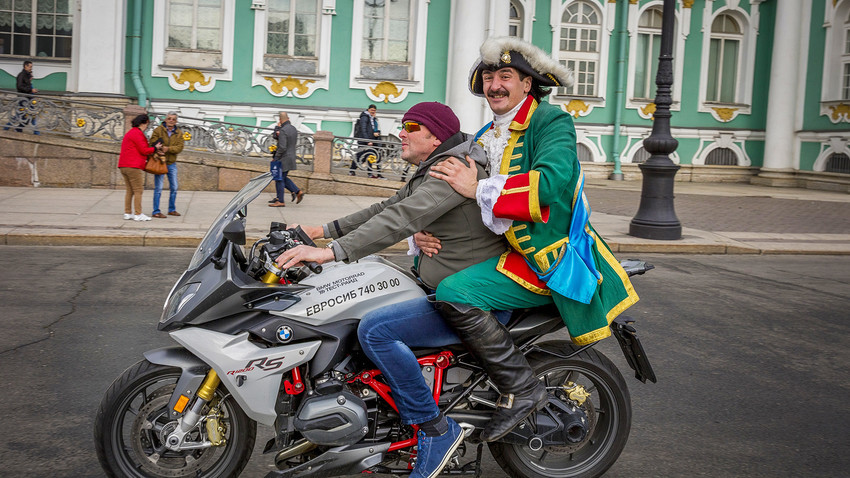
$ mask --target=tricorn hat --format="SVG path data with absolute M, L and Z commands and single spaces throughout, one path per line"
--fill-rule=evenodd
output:
M 529 43 L 514 37 L 494 37 L 486 40 L 480 47 L 480 56 L 470 71 L 469 80 L 469 89 L 475 96 L 484 96 L 481 74 L 484 70 L 497 70 L 508 67 L 512 67 L 521 72 L 532 77 L 540 86 L 551 87 L 570 86 L 573 82 L 572 71 L 548 55 L 541 49 Z

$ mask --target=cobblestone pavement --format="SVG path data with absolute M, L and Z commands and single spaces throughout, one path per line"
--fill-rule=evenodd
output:
M 710 196 L 698 194 L 675 194 L 674 205 L 676 214 L 683 227 L 721 232 L 797 233 L 803 231 L 822 234 L 850 234 L 850 204 L 838 202 L 785 199 L 756 196 Z M 592 187 L 587 187 L 586 194 L 594 212 L 631 217 L 636 214 L 640 203 L 640 191 Z

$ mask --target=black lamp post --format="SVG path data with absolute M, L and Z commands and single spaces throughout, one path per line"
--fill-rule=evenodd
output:
M 675 0 L 664 0 L 659 65 L 656 81 L 657 91 L 655 100 L 656 108 L 652 132 L 650 136 L 644 140 L 644 148 L 651 154 L 650 158 L 639 166 L 643 176 L 640 208 L 630 224 L 629 235 L 648 239 L 673 240 L 681 238 L 681 225 L 675 213 L 673 199 L 674 179 L 679 167 L 670 160 L 669 155 L 677 149 L 678 141 L 670 135 L 670 106 L 672 102 L 671 87 L 673 83 L 672 50 Z

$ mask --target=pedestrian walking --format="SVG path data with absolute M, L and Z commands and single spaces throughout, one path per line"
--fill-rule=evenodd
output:
M 142 196 L 144 184 L 144 170 L 146 161 L 149 156 L 157 151 L 168 152 L 168 147 L 159 144 L 155 147 L 149 145 L 144 132 L 149 126 L 150 120 L 148 114 L 140 114 L 133 119 L 131 123 L 132 127 L 125 135 L 122 141 L 118 163 L 118 167 L 123 177 L 126 189 L 124 205 L 124 220 L 148 221 L 152 218 L 142 213 Z
M 16 126 L 15 131 L 22 132 L 22 128 L 30 124 L 34 129 L 36 125 L 36 120 L 34 108 L 34 101 L 32 95 L 38 92 L 38 89 L 32 86 L 33 72 L 33 61 L 27 60 L 23 62 L 22 71 L 17 75 L 16 82 L 16 88 L 17 92 L 27 95 L 17 101 L 16 111 L 10 116 L 10 120 L 4 128 L 4 130 L 9 130 L 11 126 Z M 34 130 L 34 134 L 38 135 L 40 131 Z
M 297 204 L 302 201 L 304 193 L 288 176 L 289 171 L 296 169 L 297 130 L 291 123 L 286 112 L 280 112 L 278 123 L 273 134 L 277 139 L 277 148 L 270 166 L 271 173 L 275 181 L 276 195 L 269 205 L 271 207 L 285 207 L 285 191 L 289 190 L 291 194 L 291 199 Z
M 369 178 L 381 178 L 380 171 L 376 165 L 378 174 L 373 174 L 372 164 L 377 164 L 379 157 L 374 141 L 380 138 L 380 132 L 377 119 L 377 110 L 375 104 L 370 104 L 367 109 L 361 113 L 354 127 L 354 137 L 362 139 L 358 143 L 359 147 L 355 157 L 350 166 L 349 175 L 355 176 L 357 167 L 365 163 Z
M 160 143 L 168 148 L 164 155 L 166 164 L 168 169 L 166 174 L 154 175 L 153 207 L 152 218 L 167 218 L 160 209 L 160 200 L 165 176 L 167 176 L 169 184 L 168 216 L 178 216 L 182 215 L 176 210 L 176 201 L 178 189 L 177 155 L 182 152 L 184 145 L 183 133 L 177 125 L 179 114 L 175 111 L 169 111 L 163 123 L 155 128 L 150 139 L 151 144 Z

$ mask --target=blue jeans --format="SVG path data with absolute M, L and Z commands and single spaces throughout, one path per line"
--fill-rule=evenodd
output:
M 381 371 L 391 388 L 393 399 L 405 424 L 420 424 L 433 419 L 439 415 L 439 409 L 422 374 L 420 366 L 410 347 L 426 348 L 443 346 L 460 343 L 460 339 L 427 298 L 423 297 L 379 308 L 367 313 L 359 324 L 358 335 L 361 346 L 366 354 Z M 493 311 L 501 323 L 506 323 L 510 317 L 510 311 Z
M 160 208 L 160 199 L 163 187 L 164 177 L 167 175 L 169 183 L 169 187 L 170 191 L 169 200 L 168 212 L 176 212 L 176 200 L 178 188 L 177 169 L 176 163 L 167 164 L 167 172 L 168 173 L 154 176 L 153 210 L 153 214 L 161 213 Z
M 288 171 L 282 171 L 281 173 L 283 180 L 275 180 L 276 196 L 277 200 L 282 203 L 285 202 L 285 190 L 288 190 L 292 193 L 296 193 L 300 190 L 290 178 L 288 178 Z

